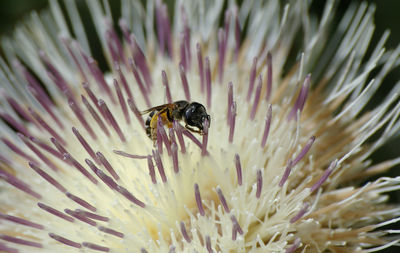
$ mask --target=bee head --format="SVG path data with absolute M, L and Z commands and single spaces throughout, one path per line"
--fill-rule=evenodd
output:
M 196 127 L 201 130 L 203 130 L 203 125 L 206 120 L 210 123 L 210 115 L 207 114 L 205 107 L 201 104 L 196 102 L 191 102 L 187 107 L 184 114 L 184 119 L 186 123 L 190 126 Z

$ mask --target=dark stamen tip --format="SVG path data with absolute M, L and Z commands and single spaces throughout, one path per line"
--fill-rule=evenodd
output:
M 310 188 L 310 192 L 312 193 L 319 188 L 320 188 L 323 183 L 327 180 L 329 176 L 333 171 L 336 167 L 338 162 L 337 159 L 332 162 L 331 163 L 328 168 L 317 182 Z
M 256 187 L 256 197 L 259 198 L 260 198 L 261 194 L 262 188 L 263 183 L 262 172 L 261 170 L 257 170 L 257 178 L 256 183 L 257 181 L 256 185 L 257 189 Z
M 138 155 L 130 154 L 123 151 L 117 150 L 113 150 L 114 153 L 118 155 L 130 158 L 137 159 L 146 159 L 147 157 L 148 156 Z
M 191 242 L 191 239 L 188 234 L 186 229 L 185 224 L 182 220 L 180 223 L 180 227 L 183 238 L 189 243 Z
M 219 188 L 221 187 L 217 187 L 216 191 L 217 191 L 218 196 L 223 208 L 224 208 L 225 212 L 228 213 L 230 212 L 230 210 L 228 206 L 224 195 L 223 194 L 221 189 Z
M 203 209 L 202 201 L 200 193 L 199 186 L 196 182 L 194 185 L 195 194 L 195 198 L 198 209 L 201 216 L 204 216 L 205 214 L 204 207 Z

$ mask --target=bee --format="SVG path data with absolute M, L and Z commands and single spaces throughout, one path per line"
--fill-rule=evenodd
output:
M 157 137 L 157 126 L 158 118 L 161 117 L 162 124 L 169 128 L 173 128 L 173 120 L 178 121 L 183 120 L 185 123 L 185 128 L 191 131 L 196 133 L 203 134 L 203 125 L 206 119 L 210 124 L 210 115 L 208 115 L 205 108 L 202 104 L 195 102 L 190 102 L 182 100 L 173 103 L 156 106 L 141 112 L 142 115 L 149 113 L 149 115 L 145 123 L 146 129 L 146 133 L 148 137 L 155 141 Z

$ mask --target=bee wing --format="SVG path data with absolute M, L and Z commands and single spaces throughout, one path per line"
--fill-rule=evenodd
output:
M 160 111 L 165 108 L 169 107 L 172 104 L 163 104 L 165 105 L 161 105 L 154 107 L 150 108 L 144 111 L 140 112 L 141 115 L 147 114 L 152 112 L 153 111 Z

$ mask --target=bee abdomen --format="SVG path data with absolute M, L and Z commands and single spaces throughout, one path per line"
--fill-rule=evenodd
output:
M 157 111 L 152 111 L 147 118 L 145 124 L 146 129 L 146 133 L 148 137 L 152 138 L 151 133 L 151 128 L 150 124 L 153 117 L 156 112 Z

